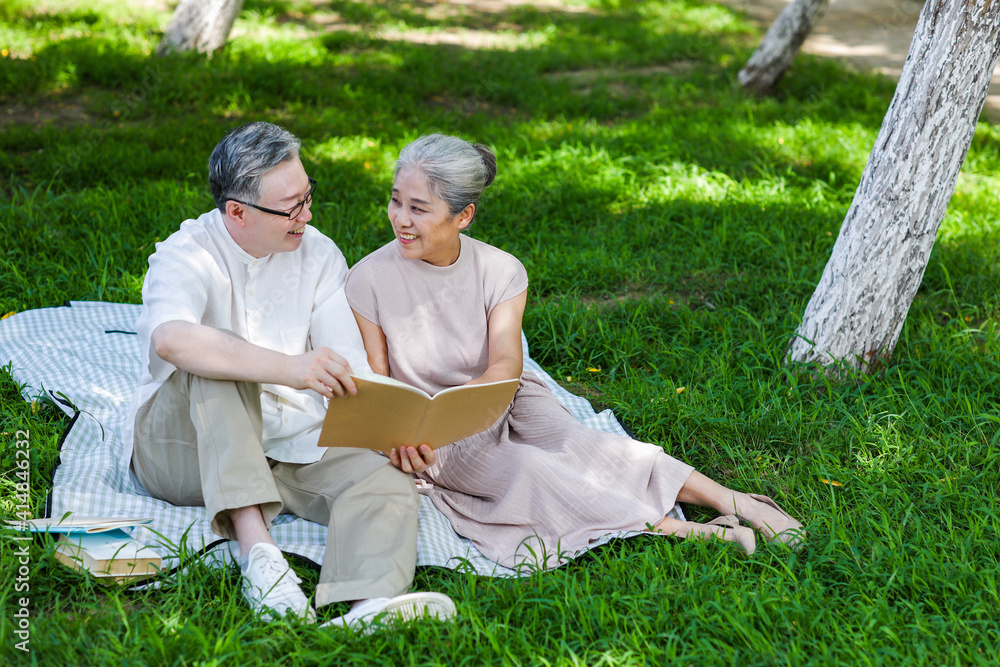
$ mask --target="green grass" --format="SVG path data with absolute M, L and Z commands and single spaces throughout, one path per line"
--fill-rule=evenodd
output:
M 797 554 L 766 545 L 750 558 L 732 548 L 648 538 L 610 544 L 558 570 L 508 582 L 431 568 L 419 570 L 416 588 L 446 591 L 459 603 L 460 620 L 452 625 L 418 624 L 364 638 L 327 630 L 255 623 L 239 598 L 236 573 L 194 566 L 153 591 L 108 590 L 58 565 L 46 544 L 32 545 L 30 569 L 31 654 L 14 650 L 16 542 L 0 536 L 0 659 L 6 664 L 524 664 L 529 665 L 764 664 L 994 665 L 1000 638 L 1000 422 L 998 373 L 1000 128 L 982 121 L 894 356 L 884 373 L 838 384 L 782 366 L 786 346 L 825 264 L 893 92 L 893 82 L 801 56 L 773 99 L 741 94 L 734 78 L 761 34 L 737 13 L 697 0 L 579 2 L 562 11 L 525 5 L 497 13 L 450 3 L 247 0 L 227 49 L 211 57 L 150 57 L 170 15 L 155 3 L 8 0 L 0 5 L 0 315 L 82 299 L 137 303 L 148 254 L 185 219 L 211 208 L 204 171 L 209 151 L 228 128 L 251 119 L 273 119 L 302 137 L 307 168 L 319 182 L 313 223 L 336 240 L 352 263 L 390 238 L 384 210 L 392 160 L 406 141 L 431 131 L 453 132 L 496 148 L 501 170 L 471 233 L 522 258 L 532 280 L 524 327 L 535 359 L 568 387 L 614 409 L 636 433 L 736 489 L 768 493 L 809 524 L 810 542 Z M 0 515 L 13 516 L 16 431 L 30 430 L 34 507 L 40 513 L 65 419 L 49 405 L 25 403 L 7 369 L 0 374 Z M 432 43 L 443 33 L 477 36 L 472 44 Z M 311 588 L 316 573 L 297 565 Z

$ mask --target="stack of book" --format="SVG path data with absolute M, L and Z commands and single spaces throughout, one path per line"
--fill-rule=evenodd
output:
M 37 519 L 26 522 L 26 527 L 33 532 L 45 532 L 56 535 L 55 555 L 58 560 L 71 568 L 88 573 L 105 585 L 135 583 L 160 573 L 161 559 L 155 551 L 129 535 L 127 529 L 152 523 L 151 519 L 90 517 L 78 517 L 70 515 L 59 519 Z

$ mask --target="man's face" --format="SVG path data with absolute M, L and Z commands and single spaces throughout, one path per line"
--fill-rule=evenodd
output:
M 312 217 L 309 202 L 304 206 L 295 218 L 290 219 L 230 201 L 227 210 L 233 218 L 241 222 L 235 230 L 227 224 L 235 240 L 246 252 L 255 257 L 263 257 L 273 253 L 294 251 L 301 245 L 305 227 Z M 280 211 L 290 211 L 306 198 L 310 191 L 310 181 L 298 157 L 275 166 L 261 178 L 261 200 L 255 203 L 262 207 Z

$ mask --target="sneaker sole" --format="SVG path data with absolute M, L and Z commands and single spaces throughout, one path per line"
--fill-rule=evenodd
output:
M 397 596 L 391 599 L 389 603 L 372 618 L 363 619 L 369 623 L 381 617 L 392 617 L 407 620 L 417 619 L 427 617 L 445 620 L 454 616 L 457 611 L 453 601 L 447 596 L 439 593 L 427 592 L 418 592 Z

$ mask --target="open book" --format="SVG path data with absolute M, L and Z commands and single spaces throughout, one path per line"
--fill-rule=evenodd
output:
M 403 445 L 418 446 L 425 443 L 434 448 L 449 444 L 485 430 L 491 426 L 504 414 L 519 385 L 518 379 L 475 385 L 454 387 L 440 391 L 433 398 L 424 391 L 397 380 L 372 374 L 361 377 L 352 376 L 358 388 L 357 395 L 331 399 L 319 439 L 319 447 L 355 447 L 386 451 Z
M 30 519 L 22 522 L 7 522 L 8 527 L 34 532 L 49 533 L 97 533 L 148 525 L 154 521 L 150 518 L 106 517 L 92 517 L 78 516 L 72 513 L 68 513 L 62 517 Z

